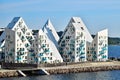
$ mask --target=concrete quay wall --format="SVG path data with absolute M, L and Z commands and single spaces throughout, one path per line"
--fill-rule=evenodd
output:
M 60 74 L 73 73 L 87 72 L 92 72 L 103 71 L 107 71 L 116 70 L 120 70 L 120 66 L 100 66 L 98 67 L 87 67 L 73 68 L 64 68 L 50 69 L 46 69 L 46 71 L 50 74 Z
M 0 78 L 9 77 L 15 77 L 19 76 L 19 73 L 17 71 L 5 70 L 6 71 L 2 70 L 0 72 Z

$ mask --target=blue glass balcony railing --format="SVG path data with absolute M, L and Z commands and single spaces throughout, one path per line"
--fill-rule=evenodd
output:
M 44 52 L 50 52 L 50 50 L 49 49 L 45 49 Z
M 12 53 L 9 53 L 9 56 L 12 56 Z
M 100 55 L 104 54 L 104 51 L 100 51 L 99 54 Z
M 65 47 L 65 44 L 61 44 L 61 47 Z
M 107 50 L 107 47 L 103 47 L 102 50 Z
M 20 51 L 24 51 L 24 48 L 20 48 L 19 52 Z
M 84 55 L 85 53 L 86 52 L 81 52 L 80 55 Z
M 17 60 L 20 61 L 23 59 L 21 57 L 17 57 Z
M 45 61 L 48 60 L 44 57 L 43 56 L 42 61 Z
M 27 44 L 24 45 L 27 47 L 31 46 L 27 43 Z
M 43 43 L 42 48 L 46 47 L 45 43 L 44 45 Z
M 36 61 L 34 62 L 38 62 L 38 58 L 33 59 Z
M 71 51 L 67 53 L 70 55 L 73 53 Z
M 34 52 L 33 54 L 32 52 L 31 56 L 35 56 Z
M 85 56 L 80 56 L 81 59 L 85 58 Z
M 29 49 L 29 52 L 33 52 L 35 51 L 31 49 L 30 51 Z
M 103 59 L 107 57 L 108 56 L 104 55 L 102 57 Z
M 95 50 L 95 48 L 91 48 L 91 50 Z
M 43 53 L 39 53 L 39 56 L 43 56 Z
M 94 55 L 93 54 L 93 58 L 96 59 L 98 57 Z

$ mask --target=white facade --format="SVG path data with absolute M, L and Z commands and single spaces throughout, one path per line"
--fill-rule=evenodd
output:
M 31 44 L 34 39 L 34 38 L 31 31 L 29 30 L 24 21 L 21 17 L 16 17 L 12 20 L 11 24 L 10 22 L 9 24 L 5 30 L 6 35 L 5 40 L 5 62 L 20 63 L 28 63 L 28 57 Z
M 63 34 L 59 41 L 59 49 L 60 53 L 62 56 L 64 61 L 71 62 L 89 61 L 106 61 L 108 58 L 108 30 L 106 29 L 99 32 L 97 34 L 94 39 L 92 37 L 88 30 L 82 21 L 79 17 L 72 17 L 70 21 L 63 33 Z
M 45 34 L 46 32 L 46 34 L 51 41 L 54 42 L 55 45 L 58 49 L 58 43 L 59 37 L 55 29 L 50 20 L 51 19 L 47 20 L 47 21 L 43 27 L 42 29 Z
M 67 62 L 77 62 L 86 61 L 86 38 L 85 34 L 86 36 L 85 29 L 85 25 L 84 27 L 82 23 L 81 25 L 81 20 L 79 18 L 75 17 L 72 17 L 70 21 L 63 33 L 62 36 L 59 41 L 59 49 L 60 53 L 62 56 L 64 61 Z
M 66 62 L 75 62 L 94 61 L 106 61 L 108 58 L 108 30 L 106 29 L 99 32 L 98 32 L 94 38 L 94 40 L 92 37 L 82 20 L 78 17 L 72 17 L 70 21 L 64 31 L 60 39 L 50 20 L 48 20 L 42 29 L 38 30 L 33 37 L 32 30 L 29 29 L 22 18 L 23 17 L 15 17 L 8 25 L 4 32 L 1 34 L 0 39 L 0 47 L 2 51 L 0 51 L 5 53 L 5 62 L 16 63 L 31 63 L 35 64 L 46 63 L 57 63 L 65 61 Z M 59 48 L 59 52 L 58 50 Z
M 31 49 L 31 53 L 30 57 L 31 57 L 29 61 L 30 61 L 30 63 L 40 64 L 41 63 L 56 63 L 63 62 L 63 60 L 56 47 L 54 43 L 50 40 L 46 34 L 47 33 L 45 33 L 41 30 L 39 30 L 37 35 L 35 35 L 35 39 L 32 45 Z
M 88 51 L 88 60 L 93 61 L 104 61 L 108 60 L 108 30 L 106 29 L 104 30 L 103 30 L 97 33 L 94 39 L 88 48 L 89 48 Z

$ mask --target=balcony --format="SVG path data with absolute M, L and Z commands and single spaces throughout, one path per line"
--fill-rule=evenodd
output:
M 29 52 L 33 52 L 35 51 L 31 49 L 30 51 L 29 49 Z
M 92 51 L 96 50 L 94 49 L 96 48 L 91 48 Z
M 11 51 L 8 55 L 11 56 L 12 56 L 12 55 Z
M 65 47 L 65 44 L 61 44 L 61 47 Z
M 60 47 L 59 50 L 62 51 L 64 49 Z
M 96 51 L 92 51 L 92 54 L 96 54 Z
M 31 46 L 27 43 L 27 44 L 24 45 L 27 47 Z
M 33 53 L 30 55 L 34 57 L 36 55 Z
M 18 56 L 17 59 L 19 61 L 23 60 L 22 59 L 22 58 Z
M 43 53 L 39 53 L 39 56 L 43 56 Z
M 21 40 L 25 40 L 25 37 L 23 36 L 22 35 Z
M 99 56 L 105 53 L 103 52 L 105 51 L 100 51 L 99 54 Z
M 67 53 L 70 55 L 73 53 L 71 51 Z
M 20 56 L 24 55 L 24 52 L 20 52 L 19 56 L 20 54 Z
M 81 59 L 85 58 L 85 56 L 80 56 Z
M 42 61 L 46 61 L 47 60 L 46 57 L 42 57 Z
M 102 50 L 107 50 L 107 47 L 103 47 Z
M 86 52 L 81 52 L 80 55 L 84 55 L 85 53 Z
M 84 45 L 86 44 L 82 43 L 81 42 L 80 47 L 84 47 Z
M 103 60 L 104 59 L 108 57 L 105 55 L 102 56 Z
M 33 59 L 37 62 L 38 62 L 38 58 Z
M 47 53 L 45 52 L 50 52 L 50 50 L 49 49 L 45 49 L 44 52 Z
M 24 52 L 24 48 L 20 48 L 19 52 L 20 50 L 20 52 Z
M 98 57 L 94 55 L 93 54 L 93 58 L 96 59 Z
M 74 48 L 74 44 L 69 44 L 71 45 L 69 46 Z
M 47 46 L 45 45 L 44 43 L 41 47 L 43 48 Z

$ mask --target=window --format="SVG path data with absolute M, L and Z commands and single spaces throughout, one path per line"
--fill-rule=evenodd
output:
M 85 30 L 83 29 L 85 28 L 81 27 L 82 30 Z
M 25 56 L 25 59 L 27 59 L 27 56 Z

